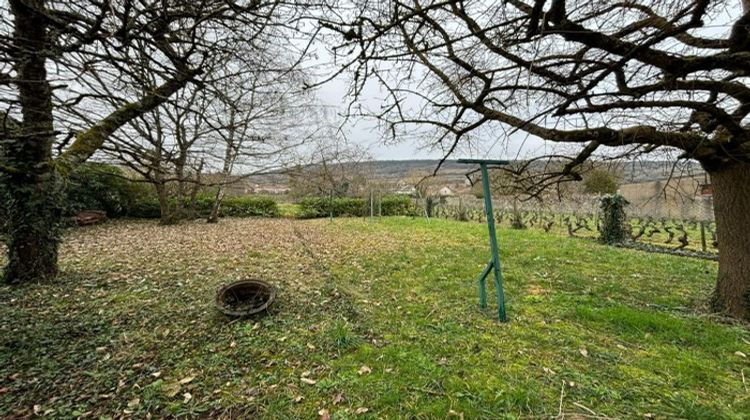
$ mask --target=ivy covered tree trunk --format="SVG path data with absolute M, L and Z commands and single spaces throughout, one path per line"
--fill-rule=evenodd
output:
M 5 281 L 10 284 L 53 279 L 58 273 L 58 247 L 61 219 L 60 198 L 59 188 L 53 172 L 47 172 L 26 180 L 13 179 L 6 187 L 11 201 L 8 205 L 8 263 L 5 269 Z
M 736 318 L 750 320 L 750 164 L 736 163 L 724 169 L 710 172 L 712 185 L 714 190 L 714 206 L 719 248 L 719 273 L 712 303 L 713 309 Z
M 15 0 L 10 2 L 15 19 L 14 45 L 16 49 L 14 54 L 16 78 L 22 112 L 22 118 L 11 139 L 4 144 L 3 165 L 14 169 L 2 178 L 8 197 L 8 262 L 3 276 L 7 283 L 18 283 L 53 278 L 57 273 L 57 250 L 61 212 L 58 203 L 56 175 L 51 156 L 52 145 L 55 138 L 52 109 L 51 89 L 48 82 L 44 55 L 37 52 L 47 50 L 47 20 L 34 10 L 44 8 L 43 0 L 32 0 L 24 2 Z
M 619 244 L 624 242 L 628 239 L 627 224 L 628 223 L 625 211 L 625 207 L 629 204 L 623 196 L 618 194 L 610 194 L 602 197 L 600 204 L 601 212 L 600 219 L 600 235 L 599 240 L 604 243 L 611 244 Z

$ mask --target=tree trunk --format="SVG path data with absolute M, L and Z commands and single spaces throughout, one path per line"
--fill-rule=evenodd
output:
M 14 68 L 17 74 L 13 82 L 17 85 L 23 119 L 19 125 L 19 132 L 5 141 L 2 165 L 15 168 L 12 173 L 2 178 L 9 200 L 6 204 L 8 211 L 8 263 L 5 268 L 4 279 L 7 283 L 20 283 L 30 281 L 40 281 L 54 278 L 58 271 L 57 254 L 61 216 L 58 186 L 55 169 L 50 165 L 52 144 L 55 138 L 52 110 L 51 88 L 47 81 L 46 64 L 46 55 L 39 52 L 47 50 L 48 42 L 45 17 L 36 11 L 44 8 L 44 0 L 14 1 L 9 2 L 14 16 Z
M 722 170 L 709 172 L 714 192 L 714 204 L 719 250 L 719 270 L 717 283 L 712 302 L 712 309 L 738 319 L 750 320 L 750 165 L 737 163 Z
M 60 196 L 52 171 L 29 180 L 12 179 L 6 186 L 10 200 L 8 204 L 8 262 L 5 268 L 4 277 L 6 283 L 14 284 L 35 281 L 42 281 L 54 279 L 58 272 L 58 248 L 61 219 Z
M 207 219 L 207 223 L 218 223 L 220 207 L 224 196 L 223 187 L 219 186 L 216 193 L 214 202 L 212 206 L 211 211 Z
M 170 208 L 168 194 L 166 185 L 162 183 L 156 182 L 154 186 L 157 192 L 160 208 L 160 225 L 167 225 L 174 224 L 176 221 L 173 213 Z

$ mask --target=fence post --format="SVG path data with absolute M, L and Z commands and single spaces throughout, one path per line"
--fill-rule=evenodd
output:
M 705 222 L 700 220 L 701 245 L 703 253 L 707 251 L 706 237 L 705 226 Z

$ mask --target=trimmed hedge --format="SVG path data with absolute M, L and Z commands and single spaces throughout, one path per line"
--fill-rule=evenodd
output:
M 380 206 L 382 216 L 415 216 L 419 214 L 418 209 L 410 197 L 406 196 L 392 195 L 394 196 L 386 196 L 381 199 Z
M 312 197 L 303 199 L 300 203 L 300 210 L 299 214 L 301 218 L 309 218 L 349 216 L 364 216 L 367 207 L 367 203 L 364 199 L 358 198 L 341 197 L 332 199 L 323 197 Z
M 340 217 L 344 216 L 361 217 L 370 215 L 370 204 L 368 199 L 360 198 L 341 197 L 332 199 L 323 197 L 304 198 L 299 204 L 300 208 L 299 217 L 303 218 Z M 381 199 L 379 208 L 382 216 L 413 215 L 418 213 L 412 201 L 409 197 L 401 196 L 386 196 Z
M 277 202 L 271 198 L 267 197 L 244 196 L 246 197 L 225 197 L 222 202 L 219 213 L 219 217 L 280 217 L 280 212 Z M 158 200 L 154 197 L 149 198 L 138 202 L 127 216 L 137 218 L 160 218 L 160 208 Z M 209 215 L 214 202 L 213 197 L 207 196 L 202 196 L 197 198 L 195 208 L 196 216 L 203 218 Z M 175 201 L 171 200 L 169 205 L 174 206 Z M 189 203 L 185 203 L 185 208 L 189 208 Z
M 219 213 L 219 217 L 251 217 L 255 216 L 270 217 L 280 217 L 280 211 L 277 202 L 273 199 L 269 197 L 243 196 L 245 197 L 225 197 L 222 202 Z M 197 205 L 197 210 L 201 217 L 207 217 L 213 204 L 213 199 L 206 200 L 204 199 L 199 199 Z

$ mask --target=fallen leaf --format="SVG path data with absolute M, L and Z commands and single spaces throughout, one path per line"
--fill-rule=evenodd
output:
M 344 398 L 342 393 L 339 393 L 335 395 L 333 399 L 333 404 L 336 405 L 337 405 L 344 401 Z
M 140 403 L 140 399 L 136 398 L 129 401 L 128 400 L 127 407 L 133 409 L 138 407 Z
M 372 372 L 372 369 L 369 367 L 365 365 L 363 365 L 363 366 L 359 368 L 358 373 L 360 375 L 368 374 Z
M 549 368 L 545 367 L 543 367 L 543 371 L 548 374 L 553 375 L 557 374 L 556 373 L 556 372 Z
M 167 385 L 165 388 L 165 395 L 170 398 L 174 397 L 179 393 L 181 389 L 181 385 L 178 383 L 174 383 Z
M 161 372 L 159 371 L 155 372 L 154 372 L 150 375 L 153 376 L 155 378 L 159 378 L 161 376 Z
M 328 410 L 326 409 L 322 409 L 318 411 L 319 419 L 322 420 L 330 420 L 330 414 Z
M 579 352 L 582 356 L 587 357 L 588 357 L 588 351 L 585 347 L 581 347 L 580 349 L 579 347 Z
M 304 396 L 297 396 L 292 400 L 296 403 L 298 403 L 302 401 L 303 399 L 304 401 Z
M 183 395 L 183 403 L 185 404 L 189 402 L 192 398 L 192 395 L 188 392 L 185 393 L 181 395 Z
M 363 414 L 368 412 L 369 410 L 368 408 L 364 407 L 360 407 L 356 409 L 355 414 Z
M 318 382 L 314 380 L 306 377 L 302 377 L 301 380 L 302 382 L 306 384 L 313 385 L 317 383 Z
M 183 385 L 187 384 L 191 382 L 195 379 L 195 376 L 189 376 L 180 380 L 179 383 Z
M 746 354 L 740 351 L 736 351 L 734 354 L 741 357 L 746 358 L 747 356 Z

